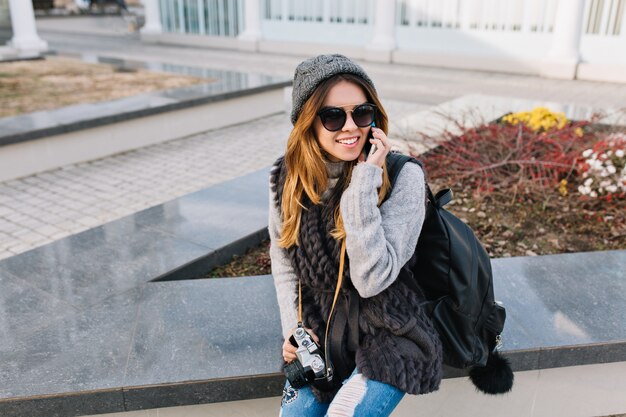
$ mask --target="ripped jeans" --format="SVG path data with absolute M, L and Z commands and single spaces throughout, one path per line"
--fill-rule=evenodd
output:
M 281 403 L 280 417 L 348 417 L 352 416 L 367 417 L 388 417 L 406 393 L 390 385 L 377 381 L 367 379 L 355 369 L 351 375 L 343 381 L 343 385 L 330 404 L 319 403 L 308 386 L 298 389 L 292 388 L 288 381 L 286 382 Z

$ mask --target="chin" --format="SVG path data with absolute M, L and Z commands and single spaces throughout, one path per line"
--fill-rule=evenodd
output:
M 348 162 L 356 160 L 358 158 L 359 154 L 358 153 L 354 155 L 353 154 L 349 154 L 345 155 L 345 154 L 337 158 L 345 162 Z
M 335 152 L 330 152 L 326 149 L 326 156 L 329 160 L 337 162 L 342 161 L 347 162 L 356 160 L 359 156 L 362 151 L 362 146 L 361 149 L 354 148 L 352 149 L 341 149 L 343 148 L 336 149 L 331 149 Z
M 351 150 L 341 150 L 344 152 L 338 152 L 336 156 L 336 158 L 340 159 L 347 162 L 356 160 L 359 156 L 361 152 L 361 150 L 357 149 L 353 149 Z

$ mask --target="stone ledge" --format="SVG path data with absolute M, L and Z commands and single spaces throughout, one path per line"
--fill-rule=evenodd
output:
M 258 74 L 185 67 L 171 64 L 147 63 L 109 58 L 95 57 L 96 62 L 112 64 L 121 68 L 129 69 L 146 67 L 153 70 L 186 74 L 219 80 L 212 83 L 150 93 L 100 103 L 75 105 L 49 111 L 41 111 L 19 116 L 0 119 L 0 182 L 103 157 L 244 122 L 283 112 L 283 87 L 290 84 L 291 80 Z M 94 58 L 88 56 L 84 59 L 93 62 Z
M 101 379 L 68 382 L 62 379 L 64 371 L 68 377 L 81 375 L 84 379 L 86 369 L 97 375 L 106 370 L 106 363 L 100 363 L 107 356 L 108 346 L 94 346 L 91 338 L 79 349 L 68 339 L 64 355 L 71 356 L 56 376 L 52 369 L 47 369 L 47 381 L 42 382 L 41 375 L 27 373 L 22 376 L 22 387 L 13 385 L 16 390 L 30 388 L 34 392 L 0 400 L 2 416 L 27 415 L 66 416 L 269 397 L 279 396 L 285 379 L 279 371 L 281 334 L 272 276 L 165 282 L 142 285 L 140 297 L 133 293 L 136 305 L 129 305 L 132 319 L 126 320 L 129 327 L 134 327 L 134 335 L 126 339 L 124 346 L 128 352 L 128 363 L 115 370 L 120 376 L 120 385 L 104 387 Z M 534 370 L 584 364 L 626 361 L 626 337 L 618 335 L 621 340 L 561 344 L 557 341 L 551 345 L 530 347 L 526 349 L 503 349 L 511 360 L 515 371 Z M 526 334 L 514 321 L 506 326 L 504 337 L 506 344 L 515 345 L 525 342 Z M 108 309 L 97 311 L 89 309 L 80 314 L 91 317 L 112 315 Z M 51 334 L 61 334 L 68 320 L 60 320 L 49 329 Z M 586 254 L 604 260 L 618 254 L 623 261 L 626 253 Z M 110 332 L 104 324 L 89 330 L 102 337 Z M 445 378 L 463 376 L 462 372 L 446 369 Z M 500 290 L 506 277 L 498 275 L 495 280 Z M 543 263 L 540 257 L 518 258 Z M 538 306 L 528 304 L 529 315 Z M 510 305 L 512 300 L 502 296 L 503 303 Z M 83 350 L 93 352 L 87 356 L 79 354 Z M 30 348 L 29 357 L 39 350 Z M 546 331 L 557 331 L 548 324 Z M 50 384 L 45 392 L 40 391 L 46 384 Z M 589 312 L 586 307 L 580 309 L 584 314 Z M 79 329 L 77 334 L 71 333 L 84 339 Z M 76 390 L 67 390 L 73 385 Z
M 234 98 L 243 97 L 285 87 L 291 85 L 291 80 L 284 78 L 265 75 L 261 74 L 187 67 L 173 64 L 145 63 L 137 61 L 129 61 L 103 57 L 83 58 L 88 61 L 107 64 L 126 69 L 144 69 L 181 74 L 189 74 L 217 81 L 180 88 L 153 92 L 109 101 L 86 104 L 78 104 L 48 111 L 40 111 L 12 117 L 0 118 L 0 147 L 8 145 L 110 124 L 187 108 Z

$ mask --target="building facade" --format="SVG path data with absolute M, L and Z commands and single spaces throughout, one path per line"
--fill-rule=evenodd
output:
M 626 82 L 626 0 L 427 0 L 145 0 L 147 22 L 143 38 L 152 41 L 234 48 L 303 55 L 338 50 L 356 58 L 377 61 L 512 72 L 567 78 L 581 78 Z

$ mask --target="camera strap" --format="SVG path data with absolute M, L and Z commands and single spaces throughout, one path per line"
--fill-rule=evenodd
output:
M 337 284 L 333 301 L 327 322 L 324 343 L 325 341 L 325 350 L 327 368 L 326 375 L 328 380 L 332 380 L 333 372 L 331 360 L 329 359 L 330 353 L 328 343 L 328 333 L 335 308 L 342 284 L 345 259 L 346 245 L 345 237 L 342 241 L 340 256 L 340 261 Z M 298 322 L 302 324 L 302 299 L 301 280 L 299 280 L 299 295 L 298 299 L 299 303 L 298 310 Z

